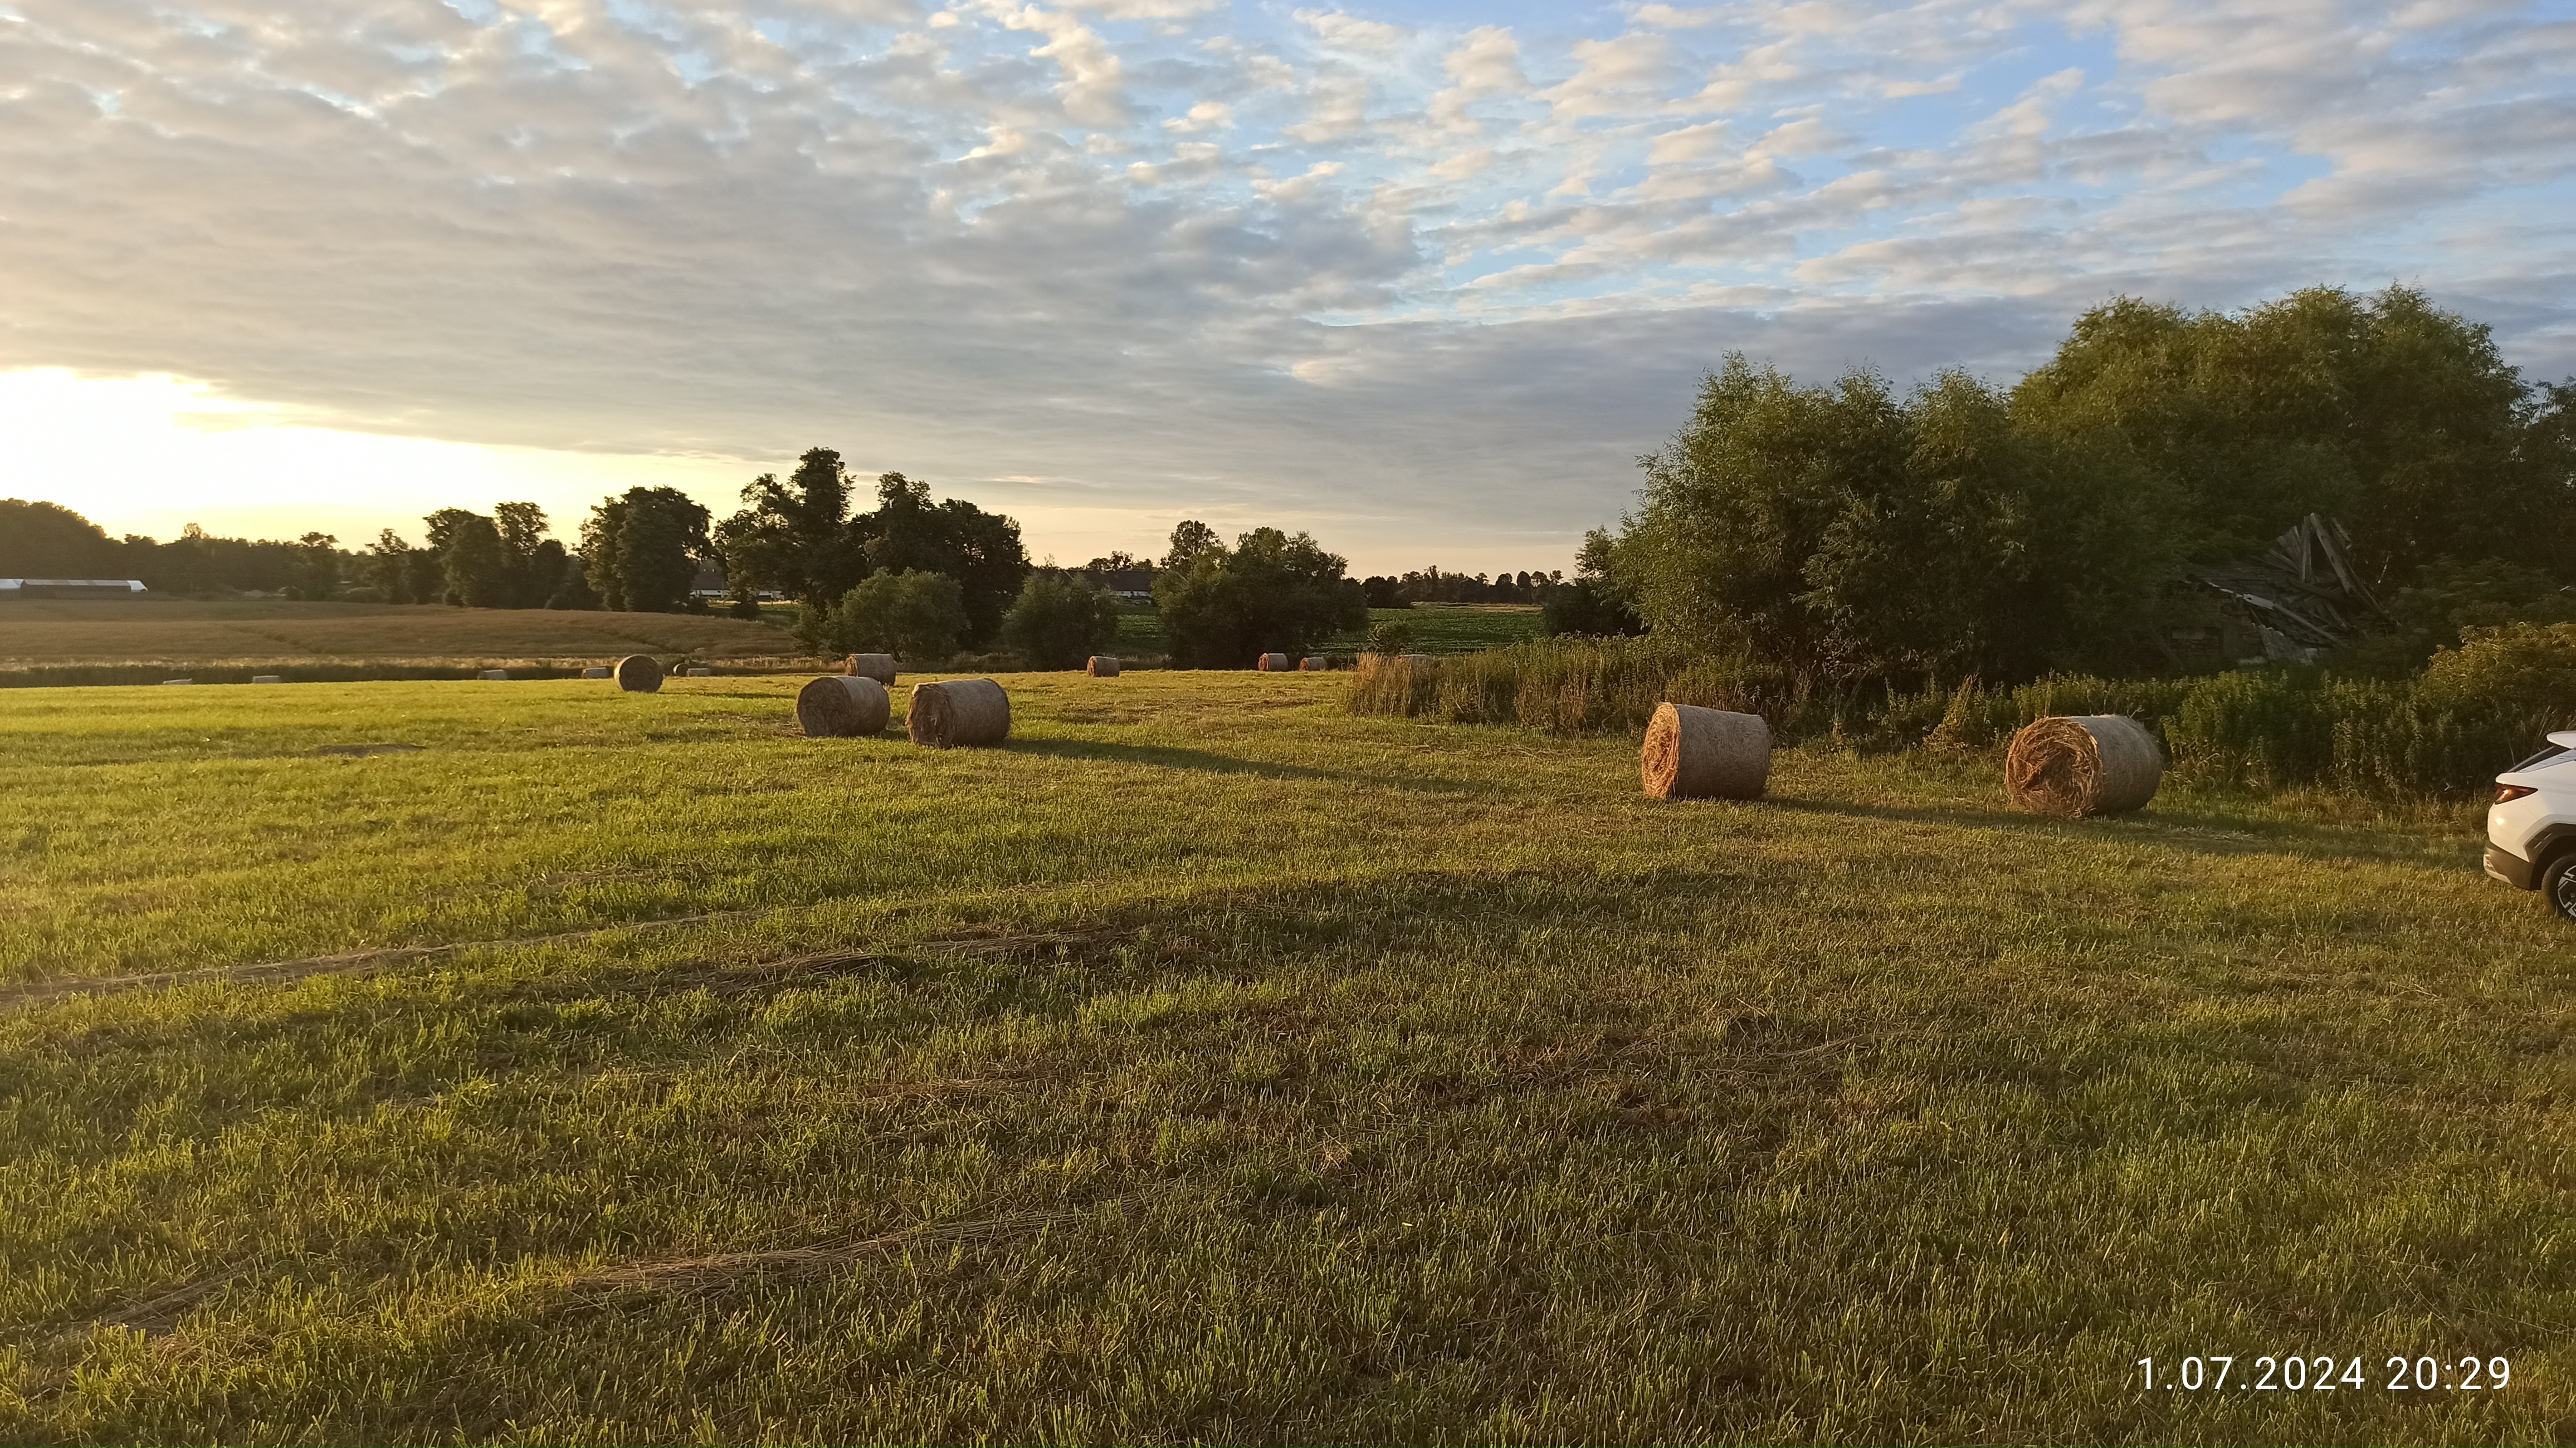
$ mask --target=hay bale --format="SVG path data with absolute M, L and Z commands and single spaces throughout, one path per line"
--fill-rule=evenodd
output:
M 693 667 L 686 670 L 686 677 L 697 678 L 713 677 L 715 672 L 712 668 L 702 667 Z
M 166 686 L 187 685 L 193 685 L 193 678 L 166 679 L 162 682 Z
M 1269 672 L 1287 671 L 1291 667 L 1289 657 L 1283 653 L 1265 653 L 1259 656 L 1256 666 L 1258 670 Z
M 1641 752 L 1641 779 L 1646 793 L 1661 798 L 1706 798 L 1759 799 L 1766 789 L 1771 747 L 1770 730 L 1760 716 L 1665 702 L 1658 705 L 1646 731 Z
M 884 686 L 872 677 L 861 675 L 841 675 L 816 678 L 801 690 L 796 703 L 797 718 L 807 737 L 860 737 L 881 734 L 890 717 L 890 698 Z
M 630 655 L 620 660 L 613 668 L 613 675 L 622 691 L 633 692 L 658 692 L 663 682 L 663 670 L 656 660 L 647 655 Z
M 845 675 L 872 678 L 881 685 L 891 687 L 897 679 L 897 661 L 893 655 L 881 653 L 854 653 L 847 656 L 844 668 Z
M 588 667 L 584 669 L 582 676 L 585 680 L 604 680 L 612 677 L 612 672 L 608 667 Z
M 1300 671 L 1325 671 L 1328 667 L 1328 660 L 1322 656 L 1309 656 L 1301 660 L 1298 667 Z
M 2115 716 L 2054 716 L 2037 719 L 2014 734 L 2006 759 L 2006 788 L 2011 804 L 2024 811 L 2069 817 L 2129 812 L 2143 807 L 2156 795 L 2164 757 L 2152 734 L 2134 718 Z
M 506 681 L 511 677 L 506 669 L 487 669 L 479 672 L 478 679 L 486 681 Z
M 913 743 L 937 748 L 997 744 L 1009 736 L 1010 708 L 1006 692 L 991 679 L 970 679 L 921 684 L 914 687 L 907 715 L 907 733 Z
M 275 675 L 258 675 L 253 677 L 251 682 L 255 684 L 283 684 L 283 676 Z
M 1119 677 L 1120 671 L 1120 659 L 1110 656 L 1091 656 L 1086 663 L 1086 672 L 1089 676 L 1109 678 Z

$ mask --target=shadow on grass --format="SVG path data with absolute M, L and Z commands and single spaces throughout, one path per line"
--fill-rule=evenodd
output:
M 1966 806 L 1908 806 L 1774 797 L 1766 801 L 1771 807 L 1794 812 L 2068 837 L 2101 843 L 2147 843 L 2214 856 L 2289 855 L 2311 860 L 2386 863 L 2429 863 L 2441 856 L 2458 855 L 2465 869 L 2477 869 L 2478 844 L 2421 833 L 2372 830 L 2336 824 L 2252 819 L 2224 813 L 2196 810 L 2078 818 L 2061 818 Z
M 1326 770 L 1297 765 L 1247 760 L 1200 750 L 1170 746 L 1126 744 L 1086 740 L 1012 738 L 997 747 L 1003 751 L 1063 758 L 1086 759 L 1219 774 L 1249 775 L 1279 780 L 1306 780 L 1367 785 L 1410 792 L 1451 796 L 1472 796 L 1507 792 L 1501 788 L 1465 781 Z

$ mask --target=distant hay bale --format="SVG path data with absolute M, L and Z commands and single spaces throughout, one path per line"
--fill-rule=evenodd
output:
M 162 682 L 166 686 L 185 685 L 193 685 L 193 678 L 166 679 Z
M 970 679 L 921 684 L 914 687 L 907 715 L 907 732 L 912 743 L 937 748 L 997 744 L 1009 736 L 1010 704 L 1003 688 L 990 679 Z
M 1089 676 L 1109 678 L 1119 677 L 1120 672 L 1120 661 L 1117 657 L 1107 656 L 1091 656 L 1086 663 L 1086 672 Z
M 606 667 L 589 667 L 584 669 L 582 677 L 587 680 L 604 680 L 612 677 L 612 671 Z
M 686 677 L 697 678 L 713 677 L 715 672 L 712 668 L 704 667 L 691 667 L 686 670 Z
M 844 675 L 872 678 L 884 686 L 893 686 L 897 677 L 897 661 L 894 655 L 882 653 L 854 653 L 847 656 L 844 667 Z
M 255 684 L 281 684 L 283 680 L 282 676 L 276 675 L 255 675 L 251 682 Z
M 796 702 L 796 716 L 807 737 L 871 737 L 883 731 L 890 717 L 890 698 L 884 686 L 872 677 L 861 675 L 833 675 L 814 679 L 801 690 Z
M 613 675 L 622 691 L 633 692 L 658 692 L 663 682 L 663 670 L 656 660 L 646 655 L 630 655 L 621 659 L 613 668 Z
M 2020 729 L 2011 740 L 2006 761 L 2007 797 L 2016 808 L 2035 813 L 2073 817 L 2130 812 L 2145 806 L 2157 793 L 2163 765 L 2162 753 L 2151 733 L 2137 721 L 2122 715 L 2043 717 Z
M 1770 730 L 1761 716 L 1665 702 L 1657 706 L 1647 727 L 1641 752 L 1641 778 L 1646 793 L 1664 799 L 1691 798 L 1756 799 L 1766 789 L 1771 747 Z
M 1325 671 L 1328 667 L 1328 660 L 1322 656 L 1310 656 L 1302 659 L 1298 666 L 1300 671 Z
M 478 679 L 486 681 L 506 681 L 511 677 L 506 669 L 487 669 L 479 672 Z
M 1291 667 L 1289 657 L 1283 653 L 1264 653 L 1258 657 L 1257 670 L 1269 672 L 1287 671 Z

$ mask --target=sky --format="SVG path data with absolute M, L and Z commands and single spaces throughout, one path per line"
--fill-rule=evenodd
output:
M 2507 358 L 2537 379 L 2576 369 L 2576 5 L 2443 0 L 1750 1 L 1710 6 L 1393 1 L 1350 8 L 1215 0 L 0 0 L 0 495 L 57 500 L 115 532 L 417 537 L 430 508 L 537 500 L 566 538 L 606 492 L 669 483 L 727 514 L 744 483 L 819 445 L 1019 518 L 1033 556 L 1152 553 L 1177 519 L 1307 529 L 1361 570 L 1568 568 L 1583 529 L 1615 521 L 1636 487 L 1635 461 L 1684 422 L 1699 376 L 1736 350 L 1814 381 L 1863 365 L 1906 383 L 1953 364 L 2004 382 L 2048 355 L 2077 313 L 2115 296 L 2233 309 L 2306 285 L 2412 285 L 2492 328 Z

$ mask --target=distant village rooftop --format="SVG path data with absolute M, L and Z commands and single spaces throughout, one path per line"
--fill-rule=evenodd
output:
M 142 581 L 130 579 L 38 579 L 0 578 L 0 601 L 36 598 L 56 599 L 127 598 L 142 595 L 148 591 Z

